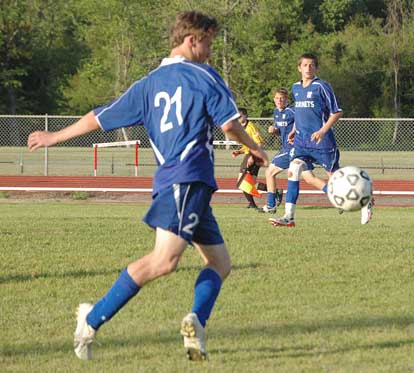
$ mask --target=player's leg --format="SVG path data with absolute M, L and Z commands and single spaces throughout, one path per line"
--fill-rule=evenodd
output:
M 106 294 L 94 305 L 86 304 L 82 304 L 78 307 L 77 326 L 75 333 L 75 353 L 80 359 L 89 360 L 92 358 L 92 343 L 96 333 L 101 326 L 112 318 L 130 299 L 134 297 L 145 284 L 154 279 L 167 274 L 175 270 L 179 260 L 188 243 L 182 238 L 169 231 L 157 228 L 155 247 L 151 253 L 129 264 L 127 268 L 122 271 L 120 275 Z
M 272 225 L 277 226 L 281 226 L 294 227 L 295 225 L 294 219 L 295 215 L 296 204 L 299 194 L 299 182 L 302 171 L 305 166 L 306 168 L 306 162 L 298 158 L 294 158 L 290 163 L 288 171 L 288 186 L 286 195 L 285 206 L 285 213 L 283 217 L 278 219 L 270 218 L 269 221 Z
M 249 154 L 245 154 L 247 155 L 244 155 L 243 159 L 240 165 L 240 168 L 237 182 L 239 183 L 242 177 L 244 177 L 245 173 L 248 172 L 247 161 L 249 157 Z M 243 194 L 246 199 L 248 202 L 247 208 L 252 208 L 256 209 L 257 207 L 252 195 L 249 194 L 243 191 Z
M 200 218 L 200 222 L 195 231 L 193 237 L 193 245 L 200 253 L 204 261 L 204 266 L 199 273 L 194 286 L 194 300 L 191 313 L 185 316 L 182 322 L 181 328 L 181 332 L 184 337 L 184 346 L 187 352 L 188 356 L 191 360 L 202 360 L 206 358 L 207 353 L 205 343 L 205 327 L 220 291 L 222 283 L 230 272 L 231 266 L 229 254 L 210 206 L 208 207 Z
M 368 204 L 361 208 L 361 224 L 364 224 L 362 225 L 369 223 L 372 218 L 373 214 L 374 203 L 374 199 L 372 196 L 371 199 L 368 203 Z
M 253 175 L 253 176 L 256 181 L 257 172 L 256 174 L 254 173 L 255 167 L 254 165 L 250 167 L 247 166 L 247 160 L 249 159 L 250 155 L 251 154 L 246 154 L 243 158 L 242 162 L 240 165 L 240 169 L 238 178 L 237 180 L 237 184 L 247 171 L 248 172 Z M 256 211 L 257 207 L 256 202 L 255 202 L 253 197 L 250 193 L 243 192 L 244 198 L 247 198 L 246 199 L 248 203 L 247 208 L 255 209 Z
M 323 191 L 326 195 L 327 191 L 327 182 L 324 180 L 318 177 L 314 174 L 312 170 L 303 170 L 302 175 L 303 179 L 309 184 L 313 186 L 317 189 Z M 328 177 L 330 177 L 330 173 L 327 173 Z
M 109 291 L 94 305 L 83 305 L 79 307 L 77 320 L 78 324 L 75 333 L 75 352 L 78 357 L 86 360 L 91 358 L 91 345 L 96 332 L 103 324 L 111 319 L 128 301 L 138 293 L 142 286 L 154 279 L 169 273 L 175 269 L 180 258 L 190 239 L 184 230 L 194 222 L 188 216 L 184 216 L 183 202 L 188 197 L 191 201 L 190 184 L 181 185 L 177 184 L 158 193 L 144 219 L 147 224 L 156 229 L 156 239 L 153 251 L 147 255 L 133 262 L 122 272 Z
M 281 203 L 283 195 L 283 189 L 277 189 L 276 176 L 280 173 L 285 169 L 288 169 L 289 165 L 289 150 L 283 149 L 276 154 L 268 168 L 266 170 L 267 196 L 267 202 L 266 206 L 261 210 L 264 212 L 268 212 L 275 213 L 277 208 Z
M 247 168 L 247 170 L 253 177 L 254 183 L 256 183 L 257 178 L 260 168 L 260 166 L 253 164 Z M 256 210 L 260 209 L 259 208 L 256 203 L 252 195 L 248 194 L 248 197 L 247 197 L 250 202 L 250 206 Z
M 206 344 L 206 334 L 205 327 L 221 289 L 222 283 L 231 271 L 230 258 L 227 250 L 225 244 L 215 245 L 204 245 L 194 244 L 205 260 L 205 266 L 199 273 L 194 286 L 194 300 L 191 313 L 187 314 L 182 321 L 181 328 L 181 333 L 184 338 L 184 345 L 189 359 L 197 361 L 206 359 L 207 355 Z
M 278 202 L 276 197 L 277 193 L 276 182 L 276 177 L 279 173 L 283 171 L 283 170 L 271 163 L 266 169 L 265 174 L 266 177 L 267 195 L 266 205 L 260 210 L 262 212 L 275 213 L 277 208 Z M 283 193 L 283 190 L 280 191 Z

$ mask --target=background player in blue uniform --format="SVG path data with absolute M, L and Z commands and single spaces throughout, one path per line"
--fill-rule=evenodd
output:
M 282 147 L 274 157 L 270 165 L 266 170 L 267 196 L 267 204 L 262 208 L 262 212 L 275 213 L 283 195 L 283 189 L 276 189 L 276 176 L 284 170 L 288 169 L 290 161 L 290 152 L 293 146 L 289 141 L 288 136 L 292 131 L 294 127 L 295 112 L 294 107 L 288 106 L 288 90 L 282 87 L 275 90 L 274 101 L 276 107 L 274 111 L 274 121 L 273 125 L 269 127 L 268 131 L 272 134 L 276 134 L 280 136 Z M 313 172 L 304 172 L 303 176 L 306 182 L 320 189 L 326 183 L 314 175 Z
M 218 26 L 215 19 L 199 12 L 191 11 L 179 15 L 171 31 L 172 49 L 169 58 L 164 59 L 159 67 L 134 84 L 118 99 L 87 114 L 73 125 L 54 133 L 41 131 L 33 133 L 28 137 L 28 146 L 31 151 L 43 146 L 50 146 L 97 129 L 110 130 L 126 126 L 145 125 L 159 167 L 154 176 L 152 205 L 143 220 L 156 230 L 155 247 L 149 254 L 129 264 L 106 294 L 95 305 L 84 303 L 79 305 L 77 313 L 77 325 L 74 337 L 76 355 L 81 359 L 92 359 L 91 348 L 97 331 L 102 324 L 110 320 L 148 282 L 174 271 L 188 243 L 192 243 L 202 256 L 206 266 L 200 271 L 194 287 L 194 301 L 192 311 L 182 320 L 181 333 L 184 337 L 184 345 L 190 360 L 201 360 L 206 357 L 205 336 L 205 327 L 223 282 L 230 272 L 230 257 L 210 206 L 210 199 L 217 186 L 214 178 L 213 125 L 218 124 L 229 138 L 246 145 L 259 162 L 267 165 L 267 155 L 249 137 L 238 122 L 239 113 L 232 95 L 217 72 L 203 63 L 209 57 L 212 41 L 217 32 Z
M 298 60 L 298 70 L 301 74 L 302 80 L 292 85 L 292 95 L 295 101 L 295 125 L 289 136 L 289 141 L 293 141 L 293 146 L 290 152 L 291 160 L 288 172 L 288 187 L 285 205 L 285 214 L 282 218 L 276 219 L 270 218 L 269 221 L 276 226 L 295 226 L 294 218 L 297 198 L 299 194 L 299 180 L 302 173 L 312 173 L 314 163 L 321 165 L 329 176 L 339 168 L 339 152 L 332 127 L 340 118 L 344 114 L 339 106 L 333 91 L 329 84 L 316 76 L 318 65 L 318 59 L 316 55 L 305 53 Z M 321 180 L 321 187 L 326 193 L 326 184 Z

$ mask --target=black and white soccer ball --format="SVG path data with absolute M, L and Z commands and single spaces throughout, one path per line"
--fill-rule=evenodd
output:
M 328 182 L 328 189 L 327 193 L 330 201 L 334 207 L 347 211 L 352 211 L 359 210 L 370 202 L 372 195 L 372 181 L 368 174 L 363 170 L 354 166 L 346 166 L 335 171 L 331 176 Z

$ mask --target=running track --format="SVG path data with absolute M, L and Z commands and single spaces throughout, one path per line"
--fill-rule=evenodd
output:
M 0 186 L 1 190 L 16 190 L 15 188 L 28 191 L 39 188 L 72 188 L 76 190 L 80 188 L 101 189 L 103 192 L 113 188 L 132 189 L 150 189 L 152 185 L 152 177 L 132 177 L 78 176 L 0 176 Z M 380 180 L 374 182 L 374 189 L 377 194 L 391 195 L 400 193 L 403 194 L 411 194 L 403 192 L 409 192 L 414 193 L 414 180 Z M 220 190 L 233 190 L 237 189 L 235 179 L 233 178 L 219 178 L 217 181 Z M 286 179 L 280 179 L 277 186 L 286 190 L 287 184 Z M 301 190 L 315 190 L 302 180 L 301 185 Z
M 63 192 L 81 190 L 94 192 L 137 193 L 150 193 L 152 185 L 152 177 L 139 177 L 73 176 L 0 176 L 0 191 L 19 192 Z M 379 206 L 383 200 L 385 205 L 404 206 L 414 206 L 414 180 L 380 180 L 374 182 L 374 192 Z M 241 196 L 236 187 L 234 178 L 218 178 L 217 182 L 219 186 L 219 190 L 216 195 L 224 194 L 223 197 L 234 197 Z M 311 195 L 321 197 L 321 192 L 317 191 L 311 186 L 302 181 L 301 186 L 304 195 L 308 197 Z M 277 186 L 286 190 L 287 184 L 287 179 L 280 179 Z M 239 202 L 243 202 L 242 198 Z

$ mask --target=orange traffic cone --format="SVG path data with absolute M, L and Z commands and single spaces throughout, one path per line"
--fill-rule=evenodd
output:
M 256 188 L 255 183 L 253 177 L 249 172 L 245 172 L 238 183 L 238 188 L 244 192 L 245 192 L 256 197 L 261 198 L 261 195 Z

